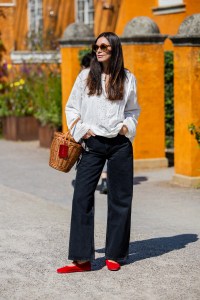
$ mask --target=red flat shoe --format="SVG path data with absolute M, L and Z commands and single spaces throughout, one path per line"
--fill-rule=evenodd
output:
M 106 260 L 106 263 L 108 270 L 113 271 L 118 271 L 120 268 L 121 267 L 119 263 L 118 262 L 114 262 L 112 261 Z
M 91 264 L 88 260 L 88 262 L 82 263 L 80 264 L 76 262 L 72 262 L 75 264 L 73 265 L 65 266 L 61 268 L 57 269 L 57 273 L 67 273 L 80 272 L 91 271 Z

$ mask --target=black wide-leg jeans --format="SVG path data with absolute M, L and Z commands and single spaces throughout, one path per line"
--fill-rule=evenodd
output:
M 128 252 L 130 235 L 131 215 L 131 208 L 133 192 L 133 154 L 132 145 L 129 139 L 121 134 L 114 138 L 107 138 L 99 136 L 91 137 L 87 140 L 85 140 L 86 148 L 78 165 L 77 170 L 74 193 L 72 208 L 71 224 L 68 259 L 73 260 L 94 260 L 94 193 L 106 160 L 108 160 L 107 173 L 108 171 L 108 203 L 107 226 L 105 252 L 106 259 L 115 260 L 115 261 L 127 258 Z

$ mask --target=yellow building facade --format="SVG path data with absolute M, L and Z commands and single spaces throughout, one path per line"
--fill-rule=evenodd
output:
M 51 0 L 0 0 L 0 22 L 1 34 L 4 45 L 7 50 L 7 56 L 11 50 L 27 50 L 27 38 L 28 32 L 33 29 L 38 31 L 38 23 L 42 23 L 42 31 L 45 36 L 51 31 L 56 39 L 61 38 L 66 27 L 70 24 L 76 21 L 81 21 L 94 27 L 94 34 L 95 36 L 104 31 L 112 31 L 119 35 L 122 35 L 126 24 L 132 19 L 139 16 L 145 16 L 150 18 L 158 25 L 161 34 L 166 34 L 171 35 L 176 34 L 181 23 L 188 16 L 200 12 L 200 0 L 145 0 L 141 1 L 137 0 L 76 0 L 59 0 L 55 1 Z M 172 44 L 168 38 L 164 44 L 165 49 L 172 49 Z
M 99 0 L 94 1 L 95 5 L 95 24 L 94 31 L 97 36 L 100 32 L 107 31 L 113 31 L 119 35 L 123 34 L 124 29 L 127 23 L 132 19 L 139 16 L 145 16 L 150 18 L 158 25 L 161 34 L 165 34 L 172 35 L 176 34 L 180 25 L 186 17 L 196 13 L 200 13 L 200 1 L 196 0 L 142 0 L 144 1 L 136 0 L 109 0 L 105 1 Z M 172 43 L 168 40 L 166 40 L 165 45 L 165 49 L 169 50 L 173 48 Z

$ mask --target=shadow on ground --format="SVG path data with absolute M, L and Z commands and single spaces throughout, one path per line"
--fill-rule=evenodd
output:
M 125 264 L 131 264 L 137 261 L 143 260 L 148 258 L 160 256 L 164 254 L 168 253 L 172 251 L 177 250 L 184 248 L 189 244 L 197 241 L 198 239 L 198 235 L 196 234 L 183 234 L 174 236 L 168 237 L 166 237 L 154 238 L 146 240 L 131 242 L 130 241 L 129 248 L 129 256 Z M 102 258 L 97 258 L 94 263 L 94 270 L 98 270 L 104 267 L 105 265 L 105 257 L 100 257 Z M 96 252 L 99 253 L 105 253 L 105 248 L 101 248 L 103 249 L 97 249 Z
M 135 176 L 133 180 L 133 185 L 137 185 L 142 183 L 143 182 L 148 180 L 148 177 L 142 176 Z

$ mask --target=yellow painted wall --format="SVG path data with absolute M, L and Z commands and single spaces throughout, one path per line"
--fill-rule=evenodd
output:
M 141 113 L 137 130 L 137 133 L 134 144 L 135 159 L 156 158 L 165 158 L 165 139 L 164 116 L 164 68 L 163 45 L 146 45 L 142 44 L 140 45 L 123 45 L 123 50 L 125 62 L 125 67 L 135 74 L 137 81 L 138 95 L 138 99 L 141 109 Z
M 13 33 L 14 20 L 13 15 L 14 17 L 14 8 L 12 7 L 0 7 L 0 24 L 1 40 L 5 49 L 5 52 L 2 53 L 5 60 L 10 61 L 10 50 L 14 48 L 14 31 Z
M 189 124 L 193 123 L 197 126 L 200 126 L 200 100 L 199 96 L 200 84 L 200 63 L 199 61 L 200 47 L 175 47 L 174 52 L 174 97 L 175 119 L 175 173 L 188 176 L 200 176 L 200 150 L 194 136 L 189 133 L 188 128 Z
M 44 33 L 49 31 L 51 29 L 55 37 L 60 38 L 62 35 L 65 29 L 69 24 L 74 22 L 75 20 L 74 1 L 68 0 L 56 0 L 58 1 L 52 0 L 43 0 L 43 9 L 44 29 Z
M 70 94 L 74 83 L 77 76 L 80 71 L 80 64 L 78 58 L 78 54 L 80 50 L 86 48 L 86 46 L 84 47 L 65 47 L 61 48 L 61 52 L 62 62 L 61 66 L 62 80 L 62 120 L 63 132 L 66 132 L 67 128 L 65 112 L 65 106 L 68 98 Z
M 94 23 L 94 33 L 97 37 L 101 32 L 108 31 L 115 31 L 115 29 L 117 21 L 120 8 L 121 0 L 109 0 L 105 1 L 99 0 L 95 0 L 94 3 L 95 14 Z
M 13 15 L 14 26 L 12 30 L 14 30 L 14 49 L 12 50 L 23 50 L 27 49 L 27 41 L 28 21 L 28 10 L 27 6 L 28 6 L 27 0 L 22 0 L 20 1 L 16 1 L 16 5 L 14 8 L 14 17 Z

